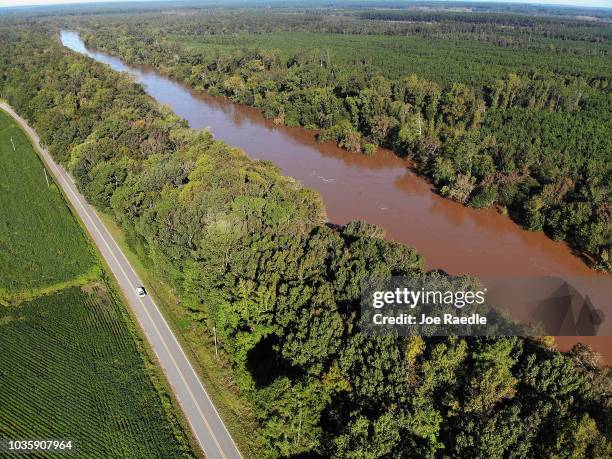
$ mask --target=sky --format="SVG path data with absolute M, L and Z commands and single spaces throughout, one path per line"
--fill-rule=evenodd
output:
M 612 8 L 612 0 L 495 0 L 499 2 L 510 3 L 552 4 L 563 5 L 583 6 L 598 7 L 607 7 Z M 0 0 L 0 6 L 15 6 L 38 5 L 77 3 L 99 3 L 101 0 L 4 0 Z M 127 0 L 103 0 L 101 1 L 129 1 Z M 457 1 L 466 1 L 464 0 L 455 0 Z M 455 1 L 453 0 L 446 0 L 449 1 Z

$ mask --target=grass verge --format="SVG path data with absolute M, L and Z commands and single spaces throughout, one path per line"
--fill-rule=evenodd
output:
M 16 292 L 12 292 L 0 287 L 0 305 L 4 306 L 8 306 L 12 304 L 18 304 L 25 301 L 30 301 L 42 296 L 46 296 L 68 288 L 81 286 L 89 284 L 101 278 L 102 272 L 100 267 L 97 265 L 90 268 L 89 272 L 84 273 L 74 278 L 48 286 L 36 289 L 27 289 Z

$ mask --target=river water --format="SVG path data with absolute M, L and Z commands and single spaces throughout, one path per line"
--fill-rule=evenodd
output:
M 341 224 L 358 219 L 379 225 L 385 229 L 387 238 L 413 247 L 425 257 L 427 268 L 444 270 L 450 273 L 489 276 L 558 276 L 564 278 L 575 276 L 602 276 L 589 268 L 564 242 L 554 242 L 543 234 L 526 231 L 493 209 L 472 209 L 439 196 L 428 182 L 411 171 L 407 162 L 384 149 L 371 156 L 346 152 L 332 144 L 320 144 L 315 141 L 314 133 L 305 129 L 275 126 L 256 109 L 235 104 L 227 99 L 195 91 L 145 66 L 128 66 L 118 58 L 96 50 L 88 50 L 76 32 L 61 31 L 62 44 L 71 50 L 87 55 L 120 71 L 127 72 L 145 87 L 146 92 L 160 103 L 169 105 L 176 114 L 187 120 L 193 129 L 209 127 L 215 136 L 229 144 L 244 149 L 252 158 L 270 160 L 280 167 L 283 173 L 299 180 L 307 187 L 318 190 L 323 197 L 330 222 Z M 580 341 L 590 343 L 610 361 L 612 357 L 612 339 L 599 337 L 581 337 Z M 566 348 L 577 341 L 574 337 L 557 337 L 559 348 Z

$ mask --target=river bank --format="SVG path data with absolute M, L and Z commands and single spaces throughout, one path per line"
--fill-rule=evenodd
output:
M 349 153 L 329 143 L 316 143 L 314 132 L 299 127 L 291 128 L 276 126 L 256 109 L 237 105 L 226 99 L 195 91 L 147 67 L 126 66 L 120 59 L 101 52 L 88 50 L 76 33 L 62 31 L 62 41 L 65 46 L 109 65 L 115 70 L 129 72 L 159 103 L 169 105 L 176 114 L 187 120 L 193 129 L 210 127 L 215 136 L 231 145 L 244 149 L 253 158 L 272 161 L 286 174 L 298 179 L 306 186 L 320 192 L 324 200 L 329 220 L 341 225 L 352 220 L 364 220 L 385 228 L 387 238 L 414 247 L 425 257 L 428 269 L 441 269 L 450 273 L 494 276 L 558 276 L 564 278 L 575 276 L 606 276 L 592 270 L 563 242 L 554 242 L 543 234 L 526 231 L 498 212 L 492 209 L 479 210 L 466 207 L 436 194 L 429 183 L 410 170 L 408 162 L 385 150 L 380 150 L 371 156 Z M 598 337 L 589 340 L 596 350 L 605 354 L 608 363 L 611 339 Z M 561 349 L 567 349 L 580 339 L 564 337 L 557 342 Z

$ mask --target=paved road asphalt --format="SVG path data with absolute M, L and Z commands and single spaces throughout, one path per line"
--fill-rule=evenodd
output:
M 93 209 L 78 191 L 72 179 L 65 170 L 56 163 L 46 149 L 40 147 L 40 139 L 33 129 L 6 104 L 0 102 L 0 107 L 12 116 L 30 137 L 40 156 L 80 217 L 118 282 L 149 341 L 171 385 L 195 436 L 208 459 L 232 459 L 242 457 L 207 393 L 176 338 L 154 301 L 148 296 L 141 298 L 136 293 L 135 289 L 143 284 L 112 236 Z

